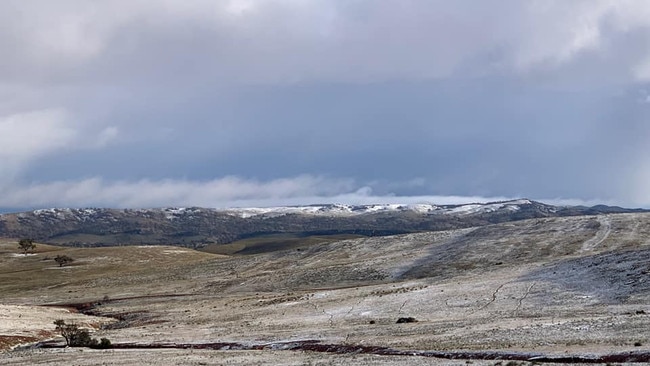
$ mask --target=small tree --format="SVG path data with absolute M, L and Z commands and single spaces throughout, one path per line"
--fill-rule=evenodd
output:
M 20 240 L 18 245 L 20 250 L 22 250 L 24 255 L 34 250 L 36 246 L 33 241 L 32 239 L 29 239 L 25 238 L 27 239 L 22 239 Z
M 62 318 L 54 321 L 56 328 L 64 338 L 67 346 L 74 347 L 108 348 L 111 348 L 111 341 L 103 337 L 99 342 L 96 338 L 91 337 L 88 330 L 82 329 L 75 323 L 66 323 Z
M 61 319 L 58 319 L 54 321 L 56 328 L 64 338 L 67 346 L 76 346 L 80 337 L 81 332 L 84 332 L 79 329 L 78 325 L 74 323 L 65 323 L 65 321 Z
M 70 263 L 74 261 L 74 259 L 66 255 L 57 255 L 54 259 L 59 265 L 59 267 L 61 267 Z

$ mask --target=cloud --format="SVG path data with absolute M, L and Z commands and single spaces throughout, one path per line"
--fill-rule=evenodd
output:
M 76 181 L 61 181 L 39 184 L 19 185 L 0 187 L 0 207 L 106 207 L 129 208 L 182 207 L 192 206 L 221 208 L 236 207 L 263 207 L 335 203 L 354 204 L 379 204 L 390 203 L 413 204 L 426 203 L 439 205 L 490 202 L 509 200 L 522 197 L 504 196 L 417 195 L 374 194 L 372 187 L 356 184 L 353 179 L 336 179 L 314 176 L 304 175 L 266 181 L 246 179 L 231 176 L 208 181 L 166 180 L 154 181 L 150 180 L 107 182 L 100 178 L 93 178 Z M 594 199 L 588 200 L 560 198 L 532 198 L 549 204 L 566 205 L 622 204 L 621 201 Z M 650 203 L 649 195 L 646 202 Z
M 92 126 L 80 125 L 72 115 L 64 108 L 50 108 L 0 116 L 0 159 L 2 163 L 0 167 L 0 181 L 8 182 L 16 178 L 34 161 L 51 155 L 68 151 L 103 148 L 117 137 L 118 130 L 114 127 L 107 127 L 99 132 L 94 132 Z
M 650 66 L 650 3 L 644 0 L 502 1 L 497 3 L 436 0 L 233 0 L 159 1 L 8 0 L 0 3 L 0 104 L 0 186 L 16 194 L 13 204 L 108 205 L 148 205 L 299 201 L 307 198 L 360 199 L 367 197 L 560 197 L 636 202 L 645 198 L 641 188 L 629 189 L 645 179 L 637 173 L 645 165 L 636 157 L 647 155 L 647 94 Z M 358 182 L 330 192 L 300 192 L 296 177 L 342 177 Z M 317 183 L 309 180 L 300 183 L 312 190 Z M 267 192 L 256 196 L 246 190 Z M 283 196 L 272 192 L 295 192 Z
M 648 158 L 650 155 L 650 148 L 646 145 L 639 153 L 639 154 L 625 163 L 629 172 L 625 177 L 626 180 L 625 185 L 626 189 L 620 196 L 627 202 L 635 202 L 645 207 L 650 207 L 650 159 Z M 650 136 L 650 126 L 647 126 L 641 133 L 644 139 Z
M 5 186 L 0 197 L 0 207 L 68 206 L 81 207 L 89 206 L 134 207 L 187 206 L 220 207 L 235 205 L 242 202 L 253 203 L 277 203 L 295 200 L 303 202 L 307 198 L 311 199 L 332 197 L 352 189 L 353 185 L 352 180 L 342 179 L 331 179 L 305 175 L 266 181 L 248 180 L 236 177 L 226 177 L 208 181 L 166 180 L 154 181 L 150 180 L 107 182 L 100 178 L 94 178 L 75 181 L 61 181 L 39 184 Z
M 104 147 L 114 140 L 118 137 L 119 131 L 117 127 L 113 126 L 109 126 L 109 127 L 104 128 L 99 134 L 97 141 L 97 146 L 100 147 Z
M 646 29 L 650 24 L 650 4 L 643 0 L 592 0 L 531 2 L 505 1 L 498 4 L 477 4 L 472 1 L 421 1 L 417 0 L 359 1 L 326 0 L 300 1 L 197 1 L 187 2 L 146 0 L 133 2 L 93 1 L 67 1 L 54 3 L 46 1 L 5 1 L 0 19 L 11 31 L 0 38 L 0 48 L 6 51 L 0 69 L 0 78 L 47 82 L 66 79 L 77 82 L 128 83 L 134 79 L 155 81 L 157 76 L 180 83 L 184 79 L 197 77 L 221 82 L 282 83 L 325 81 L 360 81 L 413 80 L 466 75 L 504 74 L 548 70 L 565 77 L 576 70 L 571 64 L 585 56 L 593 66 L 582 70 L 594 76 L 618 68 L 623 70 L 622 79 L 646 80 L 650 55 L 643 46 L 648 41 Z M 200 73 L 178 73 L 189 67 Z M 569 72 L 559 72 L 565 66 Z
M 49 109 L 15 114 L 0 117 L 0 157 L 5 161 L 29 159 L 66 146 L 76 138 L 76 131 L 68 123 L 68 117 L 64 109 Z

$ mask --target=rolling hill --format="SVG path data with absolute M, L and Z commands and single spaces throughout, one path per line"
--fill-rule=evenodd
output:
M 577 206 L 553 206 L 525 199 L 511 201 L 476 204 L 454 205 L 433 205 L 429 204 L 413 205 L 388 204 L 378 205 L 318 205 L 291 207 L 224 209 L 198 208 L 120 209 L 94 208 L 78 209 L 60 208 L 46 209 L 0 215 L 0 237 L 15 238 L 30 238 L 46 243 L 73 246 L 158 245 L 172 245 L 196 248 L 201 248 L 262 237 L 261 243 L 278 242 L 272 237 L 267 241 L 268 236 L 287 235 L 289 239 L 347 235 L 351 237 L 366 236 L 380 236 L 420 232 L 448 230 L 535 218 L 638 212 L 643 211 L 606 206 L 583 207 Z M 281 249 L 288 245 L 278 244 Z
M 650 213 L 625 213 L 525 219 L 467 228 L 323 242 L 300 248 L 233 256 L 215 255 L 190 249 L 165 246 L 136 246 L 93 248 L 75 248 L 38 244 L 34 255 L 18 254 L 17 241 L 0 240 L 0 306 L 4 339 L 9 346 L 53 337 L 52 318 L 60 316 L 91 324 L 95 336 L 109 338 L 117 347 L 109 351 L 27 347 L 0 354 L 0 363 L 9 365 L 44 364 L 295 364 L 373 365 L 378 364 L 454 364 L 499 365 L 504 359 L 517 364 L 600 363 L 649 362 L 650 290 Z M 59 268 L 51 257 L 62 253 L 78 259 L 72 265 Z M 51 308 L 82 311 L 64 314 Z M 60 339 L 47 344 L 61 345 Z M 414 321 L 397 323 L 402 318 Z

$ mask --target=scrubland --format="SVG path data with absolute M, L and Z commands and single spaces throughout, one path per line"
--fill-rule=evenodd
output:
M 95 248 L 68 248 L 38 244 L 34 254 L 19 254 L 16 239 L 0 241 L 0 341 L 0 363 L 10 365 L 35 364 L 197 364 L 315 364 L 463 364 L 492 365 L 516 361 L 482 360 L 477 355 L 509 355 L 594 358 L 615 354 L 641 355 L 650 348 L 650 214 L 620 214 L 612 215 L 535 219 L 457 230 L 313 243 L 288 250 L 237 256 L 219 255 L 170 246 L 126 246 Z M 119 348 L 107 350 L 35 347 L 36 342 L 49 340 L 49 345 L 64 344 L 54 330 L 53 320 L 63 318 L 92 329 L 93 337 L 107 337 Z M 53 257 L 68 254 L 75 262 L 59 268 Z M 459 359 L 428 357 L 427 351 L 458 355 Z M 399 317 L 413 317 L 417 322 L 397 324 Z M 299 347 L 304 344 L 333 346 L 327 353 L 315 346 Z M 405 354 L 381 355 L 387 350 L 397 350 Z

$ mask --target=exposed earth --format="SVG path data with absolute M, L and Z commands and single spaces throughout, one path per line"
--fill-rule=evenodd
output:
M 313 243 L 307 246 L 258 254 L 225 256 L 171 246 L 143 246 L 88 248 L 70 248 L 37 244 L 34 254 L 19 254 L 17 239 L 0 242 L 0 364 L 6 365 L 43 364 L 107 365 L 120 364 L 175 364 L 182 365 L 259 364 L 313 365 L 440 364 L 510 365 L 559 361 L 617 363 L 650 359 L 650 309 L 650 213 L 629 213 L 592 216 L 541 218 L 463 229 Z M 53 321 L 62 317 L 93 329 L 92 336 L 110 338 L 116 349 L 48 348 L 65 343 L 55 332 Z M 57 255 L 68 255 L 76 261 L 61 268 L 52 259 Z M 413 322 L 396 323 L 399 318 L 413 318 Z

